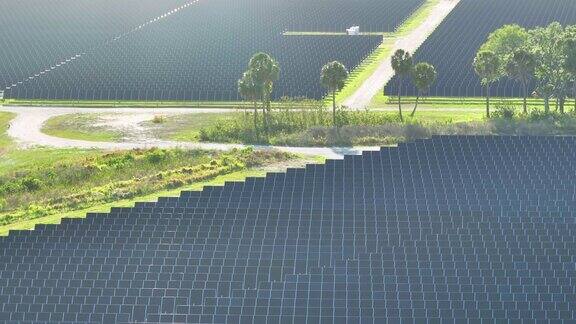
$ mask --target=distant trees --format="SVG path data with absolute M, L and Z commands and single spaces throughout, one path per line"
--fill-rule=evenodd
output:
M 576 25 L 566 27 L 565 31 L 565 35 L 564 50 L 566 55 L 564 67 L 566 72 L 568 74 L 571 81 L 571 95 L 575 98 L 574 107 L 574 112 L 576 112 Z
M 336 92 L 340 90 L 344 87 L 346 79 L 348 78 L 348 72 L 345 66 L 341 63 L 337 61 L 333 61 L 324 65 L 321 71 L 321 85 L 327 89 L 331 93 L 332 97 L 332 114 L 333 126 L 336 127 L 337 126 L 336 113 Z
M 252 73 L 253 72 L 249 70 L 244 73 L 242 77 L 238 82 L 238 91 L 241 97 L 245 100 L 249 101 L 253 103 L 254 115 L 254 125 L 257 137 L 258 137 L 258 106 L 257 102 L 261 97 L 262 92 L 258 85 L 255 82 Z
M 263 115 L 264 129 L 267 130 L 268 120 L 268 113 L 270 112 L 271 96 L 274 82 L 279 79 L 280 69 L 278 62 L 268 54 L 260 52 L 254 55 L 249 62 L 249 71 L 250 69 L 254 81 L 260 91 L 263 111 Z
M 434 66 L 426 62 L 423 62 L 416 64 L 412 70 L 412 79 L 414 84 L 417 89 L 418 93 L 413 111 L 412 110 L 411 117 L 414 117 L 419 102 L 419 98 L 423 95 L 427 93 L 432 85 L 436 81 L 437 75 L 436 70 Z
M 536 59 L 534 55 L 526 50 L 520 49 L 513 54 L 506 65 L 506 75 L 511 78 L 521 83 L 523 92 L 523 111 L 526 115 L 527 111 L 527 105 L 528 89 L 529 83 L 532 79 L 534 75 L 536 67 Z
M 486 42 L 480 48 L 479 52 L 486 51 L 490 51 L 497 55 L 503 64 L 500 68 L 505 68 L 508 61 L 513 55 L 516 50 L 524 48 L 529 38 L 529 34 L 526 29 L 518 25 L 512 24 L 514 25 L 506 25 L 498 29 L 490 34 Z M 503 75 L 506 71 L 501 71 Z
M 403 81 L 405 77 L 409 76 L 412 71 L 413 65 L 413 60 L 411 54 L 399 48 L 392 57 L 391 62 L 392 67 L 394 70 L 398 79 L 398 102 L 399 116 L 401 121 L 403 121 L 402 108 L 401 99 L 402 93 L 402 89 Z
M 493 82 L 497 81 L 500 77 L 500 71 L 501 67 L 499 58 L 494 52 L 487 50 L 478 52 L 476 56 L 473 63 L 476 74 L 481 78 L 481 82 L 485 88 L 486 102 L 486 114 L 487 118 L 490 118 L 490 87 Z
M 482 80 L 482 84 L 487 87 L 487 95 L 489 94 L 489 80 L 495 81 L 502 77 L 507 77 L 520 83 L 523 91 L 523 111 L 527 114 L 527 95 L 532 91 L 544 100 L 545 111 L 550 112 L 550 100 L 555 97 L 557 110 L 563 114 L 566 101 L 569 95 L 576 97 L 576 26 L 569 26 L 565 28 L 557 21 L 545 27 L 539 27 L 531 30 L 527 30 L 517 25 L 507 25 L 493 32 L 479 50 L 474 63 L 475 70 Z M 487 72 L 494 72 L 493 67 L 496 62 L 499 67 L 497 75 Z M 535 89 L 529 89 L 533 79 L 535 83 Z M 489 110 L 489 97 L 487 96 L 487 113 Z M 574 108 L 576 112 L 576 101 Z
M 243 99 L 253 101 L 255 106 L 254 110 L 255 114 L 254 118 L 256 130 L 258 126 L 257 109 L 257 103 L 258 99 L 262 104 L 263 121 L 264 125 L 264 130 L 267 131 L 268 119 L 268 113 L 270 112 L 271 98 L 274 82 L 279 79 L 280 69 L 278 62 L 268 54 L 260 52 L 254 55 L 250 60 L 248 66 L 248 70 L 244 73 L 242 78 L 238 82 L 238 91 Z

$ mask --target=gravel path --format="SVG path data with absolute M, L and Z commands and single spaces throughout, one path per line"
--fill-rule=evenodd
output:
M 287 147 L 269 146 L 258 146 L 235 144 L 207 143 L 191 143 L 161 140 L 146 137 L 133 139 L 119 143 L 107 142 L 96 142 L 68 139 L 56 137 L 45 134 L 41 131 L 43 124 L 50 118 L 61 115 L 83 113 L 118 114 L 118 118 L 113 119 L 114 126 L 122 125 L 129 127 L 137 121 L 142 121 L 142 116 L 149 118 L 157 114 L 166 115 L 204 113 L 222 113 L 236 111 L 227 109 L 201 109 L 179 108 L 68 108 L 46 107 L 0 107 L 0 111 L 5 111 L 18 114 L 11 122 L 7 133 L 22 147 L 27 148 L 37 146 L 42 146 L 58 148 L 70 148 L 114 150 L 157 147 L 162 148 L 177 148 L 223 150 L 229 150 L 235 148 L 253 147 L 260 150 L 274 149 L 299 154 L 321 156 L 333 159 L 341 158 L 345 155 L 358 154 L 367 150 L 378 150 L 378 147 L 336 148 Z
M 414 53 L 458 4 L 461 0 L 442 0 L 434 7 L 426 20 L 418 27 L 411 32 L 397 39 L 391 52 L 392 53 L 399 49 L 403 49 L 409 52 Z M 390 81 L 394 75 L 390 59 L 383 61 L 373 74 L 359 87 L 357 91 L 344 101 L 343 105 L 353 109 L 362 109 L 368 106 L 374 96 L 381 92 L 384 85 Z

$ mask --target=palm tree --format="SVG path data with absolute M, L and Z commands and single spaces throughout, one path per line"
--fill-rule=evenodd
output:
M 392 67 L 397 75 L 398 81 L 398 104 L 400 120 L 403 121 L 401 100 L 402 92 L 402 86 L 404 77 L 410 74 L 413 66 L 413 62 L 411 54 L 399 48 L 394 54 L 391 60 Z
M 278 63 L 268 54 L 260 52 L 254 55 L 249 62 L 249 70 L 251 71 L 252 77 L 255 83 L 260 90 L 260 98 L 262 102 L 262 106 L 264 129 L 266 133 L 268 130 L 268 118 L 267 114 L 270 110 L 271 94 L 273 90 L 273 83 L 279 79 L 280 69 Z
M 429 90 L 432 84 L 436 81 L 437 75 L 436 70 L 434 66 L 426 62 L 422 62 L 415 65 L 412 71 L 412 80 L 418 91 L 414 108 L 411 114 L 412 118 L 415 114 L 416 110 L 418 106 L 420 96 L 426 94 Z
M 510 59 L 506 66 L 506 74 L 511 78 L 518 81 L 522 84 L 523 92 L 523 110 L 524 114 L 527 114 L 527 107 L 528 87 L 529 81 L 533 78 L 537 64 L 535 55 L 525 50 L 521 49 L 515 52 Z
M 336 92 L 342 89 L 348 76 L 348 72 L 345 66 L 341 63 L 337 61 L 333 61 L 324 65 L 321 71 L 321 85 L 326 88 L 331 92 L 332 96 L 333 112 L 332 110 L 333 123 L 334 128 L 337 126 L 336 117 Z
M 258 136 L 258 117 L 257 115 L 258 111 L 258 107 L 257 103 L 261 95 L 261 91 L 258 86 L 254 81 L 252 74 L 252 71 L 249 70 L 245 72 L 240 80 L 238 80 L 238 91 L 241 97 L 245 100 L 251 101 L 253 103 L 254 111 L 254 125 L 257 138 Z
M 500 61 L 493 51 L 480 51 L 476 56 L 473 63 L 474 68 L 476 73 L 481 79 L 481 83 L 485 86 L 486 90 L 486 114 L 487 118 L 490 118 L 490 84 L 498 80 L 500 76 Z
M 268 54 L 260 52 L 254 55 L 249 62 L 249 70 L 251 71 L 254 82 L 262 89 L 261 98 L 263 103 L 268 111 L 270 108 L 270 101 L 273 88 L 273 83 L 279 79 L 280 69 L 277 61 Z

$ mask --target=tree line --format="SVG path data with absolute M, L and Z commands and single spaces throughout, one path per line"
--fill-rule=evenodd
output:
M 273 90 L 274 82 L 278 80 L 280 76 L 280 68 L 278 63 L 273 57 L 266 53 L 261 52 L 254 55 L 250 60 L 248 64 L 248 69 L 243 74 L 242 78 L 238 80 L 238 92 L 243 99 L 253 103 L 254 126 L 256 131 L 256 136 L 259 137 L 260 120 L 262 120 L 263 131 L 267 133 L 271 104 L 271 95 Z M 345 66 L 341 62 L 333 61 L 323 66 L 320 72 L 320 82 L 322 86 L 328 90 L 332 98 L 332 115 L 333 125 L 337 127 L 336 110 L 336 93 L 343 88 L 348 77 L 349 73 Z M 260 119 L 258 112 L 260 104 L 262 116 Z
M 532 29 L 526 29 L 518 25 L 506 25 L 490 34 L 487 40 L 479 49 L 473 62 L 473 66 L 476 73 L 480 78 L 485 91 L 486 101 L 486 116 L 490 118 L 491 85 L 503 78 L 508 78 L 519 83 L 522 87 L 523 105 L 523 112 L 527 114 L 527 98 L 532 95 L 543 99 L 546 113 L 550 112 L 550 101 L 555 98 L 557 111 L 564 114 L 566 101 L 569 95 L 576 97 L 576 26 L 563 27 L 560 23 L 555 22 L 545 27 L 539 27 Z M 574 108 L 576 112 L 576 101 Z M 534 84 L 534 88 L 529 87 Z
M 261 123 L 264 132 L 268 132 L 268 127 L 271 99 L 274 83 L 279 79 L 281 70 L 277 61 L 267 53 L 257 53 L 250 59 L 247 70 L 238 81 L 238 92 L 243 99 L 253 103 L 253 115 L 256 134 L 258 136 Z M 437 77 L 436 69 L 431 64 L 424 62 L 414 64 L 411 54 L 400 49 L 393 56 L 391 61 L 392 67 L 398 76 L 399 85 L 398 90 L 398 100 L 399 118 L 403 122 L 402 103 L 402 81 L 409 77 L 418 90 L 418 94 L 411 115 L 415 115 L 419 102 L 420 97 L 427 93 Z M 330 93 L 332 104 L 332 122 L 334 127 L 338 127 L 336 97 L 337 92 L 343 89 L 350 73 L 342 62 L 332 61 L 323 66 L 320 72 L 320 84 Z M 259 117 L 259 109 L 262 113 L 262 118 Z

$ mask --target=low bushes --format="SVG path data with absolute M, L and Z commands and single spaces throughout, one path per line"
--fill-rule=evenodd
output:
M 247 111 L 242 118 L 216 123 L 201 130 L 201 140 L 211 142 L 230 142 L 254 144 L 267 144 L 285 146 L 380 146 L 396 144 L 403 141 L 429 137 L 434 135 L 576 135 L 576 113 L 562 114 L 555 112 L 546 113 L 538 109 L 534 109 L 524 116 L 518 107 L 504 101 L 497 104 L 490 120 L 483 119 L 472 121 L 455 122 L 451 117 L 443 120 L 425 119 L 409 119 L 405 122 L 400 122 L 396 112 L 361 111 L 339 110 L 337 114 L 338 128 L 333 127 L 330 113 L 320 104 L 309 109 L 274 110 L 270 112 L 267 131 L 260 124 L 258 132 L 254 126 L 253 115 Z M 454 112 L 455 117 L 459 114 L 458 110 Z

